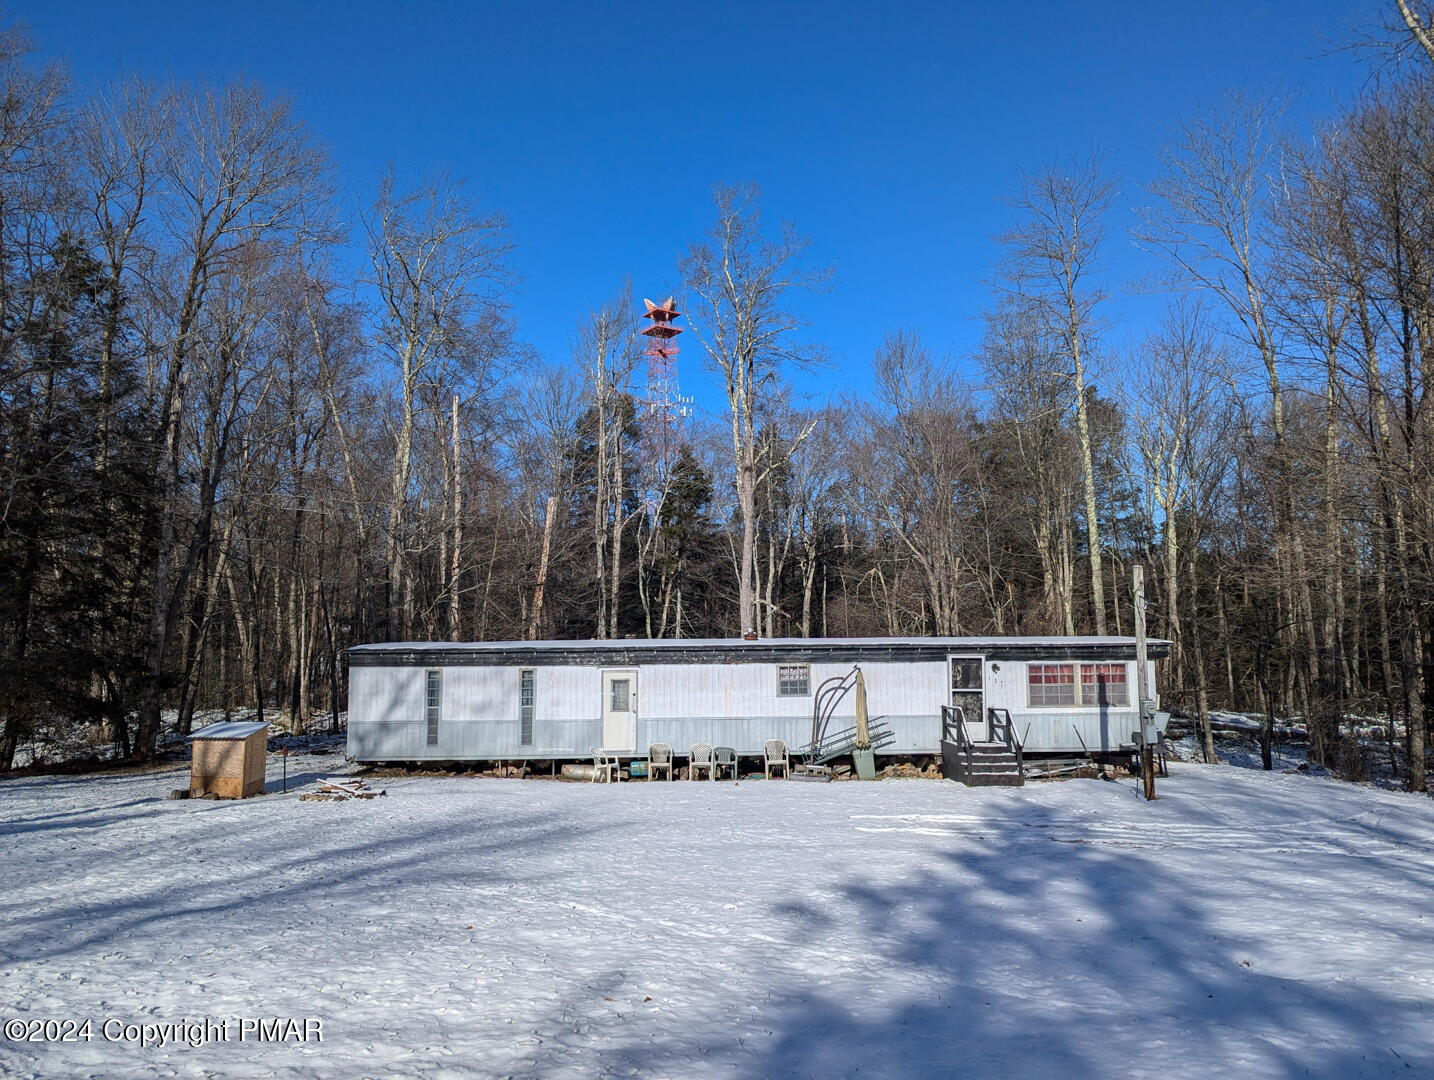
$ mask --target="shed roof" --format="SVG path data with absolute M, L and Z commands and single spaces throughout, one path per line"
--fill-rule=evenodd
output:
M 191 735 L 192 740 L 241 740 L 261 731 L 266 731 L 269 724 L 262 722 L 227 721 L 211 725 Z

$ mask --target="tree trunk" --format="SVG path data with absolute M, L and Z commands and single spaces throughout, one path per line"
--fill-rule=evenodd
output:
M 1163 545 L 1165 580 L 1166 631 L 1172 641 L 1171 656 L 1176 686 L 1182 689 L 1186 686 L 1186 674 L 1183 653 L 1183 642 L 1179 606 L 1178 553 L 1178 534 L 1175 518 L 1175 506 L 1172 498 L 1164 508 L 1165 518 L 1163 533 Z M 1192 586 L 1194 581 L 1192 570 Z
M 1401 644 L 1403 670 L 1402 678 L 1405 688 L 1409 746 L 1409 767 L 1408 790 L 1422 793 L 1426 788 L 1426 749 L 1427 737 L 1425 709 L 1424 660 L 1422 635 L 1412 626 L 1412 615 Z
M 1257 646 L 1256 663 L 1256 676 L 1262 699 L 1264 713 L 1260 735 L 1260 744 L 1262 768 L 1266 771 L 1273 771 L 1272 749 L 1275 726 L 1273 691 L 1268 678 L 1269 658 L 1268 643 L 1262 642 Z
M 803 546 L 804 556 L 802 568 L 803 596 L 802 606 L 801 633 L 802 638 L 810 638 L 812 627 L 812 610 L 815 572 L 817 564 L 816 551 L 812 544 L 808 543 Z
M 559 498 L 554 494 L 547 499 L 539 568 L 527 634 L 528 640 L 537 640 L 539 631 L 547 580 L 552 534 Z
M 1075 636 L 1074 616 L 1074 575 L 1072 545 L 1069 520 L 1063 516 L 1059 525 L 1058 584 L 1062 620 L 1065 636 Z
M 609 623 L 607 636 L 615 640 L 619 635 L 619 603 L 623 538 L 625 519 L 624 448 L 621 430 L 621 416 L 617 415 L 616 422 L 618 429 L 615 433 L 612 457 L 612 482 L 610 495 L 612 503 L 610 576 L 608 609 Z
M 739 585 L 739 622 L 742 636 L 755 635 L 759 632 L 756 609 L 755 573 L 756 522 L 755 493 L 756 466 L 751 445 L 741 447 L 740 463 L 737 472 L 737 489 L 739 512 L 742 519 L 742 535 L 738 569 Z
M 173 390 L 164 415 L 164 477 L 158 543 L 156 552 L 144 676 L 144 692 L 139 705 L 134 743 L 135 756 L 143 760 L 152 758 L 159 739 L 165 663 L 172 632 L 170 617 L 174 586 L 171 580 L 173 555 L 177 539 L 176 532 L 180 470 L 180 424 L 187 376 L 182 357 L 173 362 L 180 366 L 172 378 Z
M 1077 423 L 1082 473 L 1082 490 L 1086 523 L 1086 534 L 1090 560 L 1090 575 L 1095 634 L 1106 635 L 1106 615 L 1103 580 L 1102 553 L 1098 515 L 1091 439 L 1085 393 L 1084 369 L 1078 342 L 1073 339 L 1072 354 L 1074 365 Z
M 605 372 L 599 374 L 595 387 L 596 438 L 594 472 L 595 487 L 593 521 L 594 582 L 597 602 L 595 638 L 605 639 L 609 636 L 607 566 L 609 516 L 612 512 L 609 485 L 609 469 L 610 437 L 607 405 L 606 376 Z
M 1217 571 L 1215 584 L 1217 623 L 1224 656 L 1224 668 L 1226 679 L 1227 705 L 1232 709 L 1240 709 L 1240 704 L 1237 695 L 1234 671 L 1233 645 L 1227 618 L 1225 594 L 1223 582 L 1223 571 Z
M 402 592 L 404 573 L 404 554 L 401 534 L 405 524 L 405 514 L 412 463 L 412 442 L 414 423 L 414 383 L 415 375 L 410 355 L 405 351 L 402 358 L 402 376 L 400 414 L 390 475 L 385 560 L 385 641 L 406 640 L 408 628 Z
M 1217 760 L 1209 711 L 1208 683 L 1201 637 L 1201 628 L 1198 607 L 1198 585 L 1197 560 L 1193 547 L 1187 561 L 1191 596 L 1189 621 L 1192 651 L 1191 661 L 1195 675 L 1197 715 L 1204 759 L 1208 763 L 1213 763 Z
M 1408 30 L 1430 61 L 1434 63 L 1434 35 L 1416 12 L 1412 9 L 1407 0 L 1396 0 L 1397 8 Z

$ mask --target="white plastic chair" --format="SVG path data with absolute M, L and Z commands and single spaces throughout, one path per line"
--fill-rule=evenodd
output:
M 673 756 L 672 747 L 665 743 L 651 743 L 648 749 L 648 761 L 649 779 L 657 779 L 657 775 L 660 770 L 665 770 L 668 781 L 672 780 L 672 760 Z
M 705 768 L 708 773 L 708 780 L 713 779 L 714 761 L 713 746 L 708 743 L 694 743 L 690 747 L 689 780 L 696 780 L 698 776 L 698 770 Z
M 764 742 L 764 767 L 766 779 L 772 779 L 773 770 L 782 769 L 784 779 L 790 777 L 790 763 L 786 743 L 780 739 L 769 739 Z
M 594 766 L 592 781 L 598 782 L 600 776 L 605 778 L 605 782 L 611 783 L 616 781 L 619 764 L 616 756 L 598 748 L 590 748 L 593 756 Z
M 712 771 L 712 779 L 717 780 L 720 772 L 725 769 L 730 769 L 731 777 L 735 782 L 738 778 L 738 766 L 736 750 L 731 747 L 722 746 L 714 748 L 714 767 Z

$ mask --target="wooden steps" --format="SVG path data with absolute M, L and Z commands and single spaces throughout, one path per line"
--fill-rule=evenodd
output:
M 971 744 L 970 753 L 953 741 L 942 740 L 942 772 L 945 777 L 973 787 L 984 786 L 1005 786 L 1018 787 L 1024 785 L 1024 770 L 1016 754 L 1003 743 L 976 742 Z

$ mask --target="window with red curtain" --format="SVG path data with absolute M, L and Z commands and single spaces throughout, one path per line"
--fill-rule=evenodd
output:
M 1028 663 L 1028 704 L 1033 708 L 1068 706 L 1098 707 L 1102 706 L 1123 707 L 1130 705 L 1127 665 L 1123 663 L 1084 663 L 1077 665 L 1070 663 Z
M 1028 683 L 1028 699 L 1030 707 L 1068 706 L 1077 704 L 1074 664 L 1069 663 L 1031 663 L 1027 665 Z
M 1082 704 L 1093 706 L 1127 706 L 1130 701 L 1129 696 L 1126 665 L 1122 663 L 1095 663 L 1081 665 L 1081 688 L 1080 697 Z

